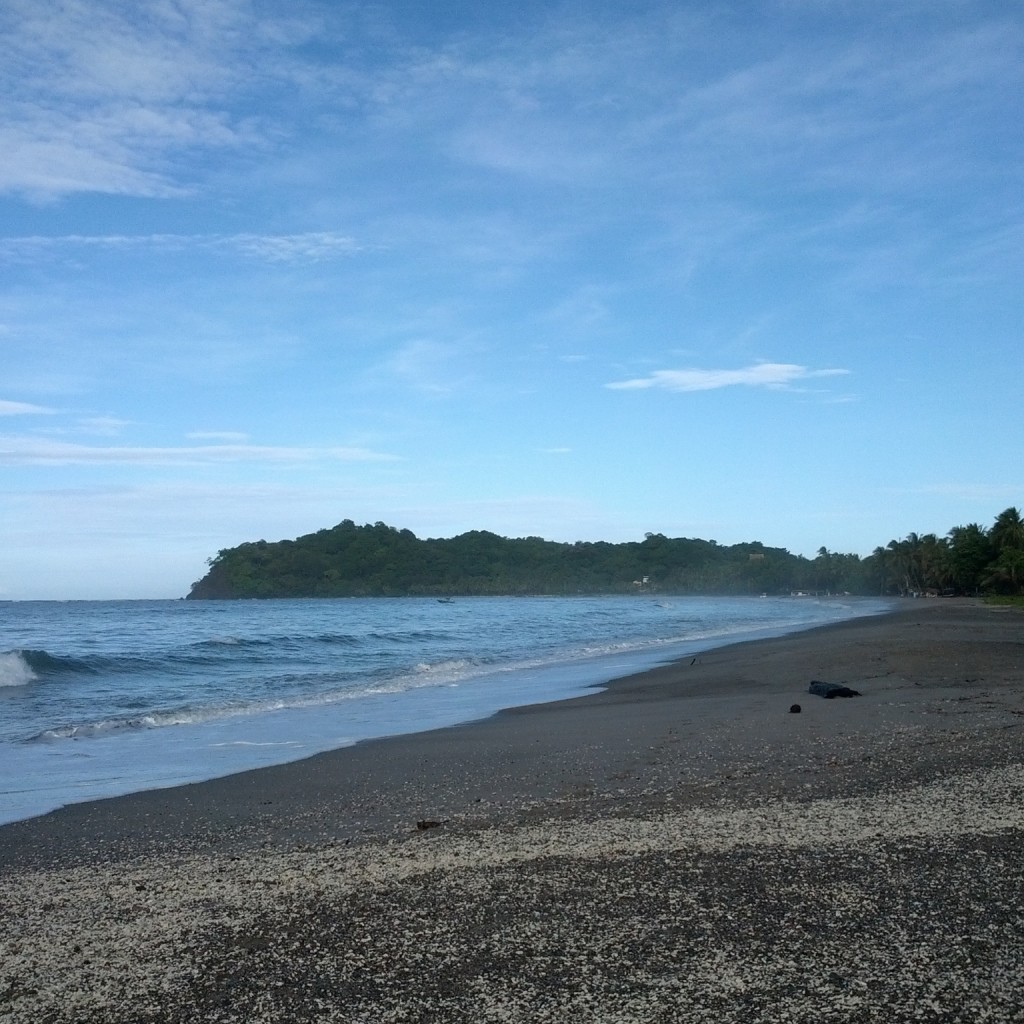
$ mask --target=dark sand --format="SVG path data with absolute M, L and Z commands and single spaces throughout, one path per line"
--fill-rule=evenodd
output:
M 1024 613 L 962 601 L 915 601 L 888 615 L 725 648 L 626 679 L 585 698 L 519 709 L 465 726 L 366 744 L 212 782 L 80 805 L 0 828 L 0 1021 L 149 1021 L 590 1021 L 1024 1021 Z M 829 701 L 806 693 L 812 678 L 848 684 L 862 696 Z

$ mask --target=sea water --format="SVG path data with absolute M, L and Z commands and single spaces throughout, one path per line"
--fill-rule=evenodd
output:
M 879 601 L 838 598 L 702 598 L 635 595 L 629 597 L 292 600 L 252 601 L 0 602 L 0 823 L 38 815 L 68 803 L 191 782 L 297 759 L 371 738 L 419 731 L 479 719 L 504 708 L 575 696 L 619 676 L 735 640 L 778 634 L 885 610 Z

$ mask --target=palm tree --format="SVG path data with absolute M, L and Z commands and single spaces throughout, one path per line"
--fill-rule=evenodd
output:
M 950 582 L 950 570 L 948 552 L 948 544 L 944 538 L 938 538 L 933 532 L 920 537 L 919 561 L 921 572 L 921 579 L 925 589 L 941 592 Z
M 867 560 L 868 571 L 872 580 L 877 582 L 880 596 L 888 593 L 891 581 L 890 554 L 885 547 L 877 546 Z
M 997 516 L 994 524 L 989 532 L 989 537 L 997 553 L 1002 553 L 1005 549 L 1024 550 L 1024 521 L 1019 510 L 1015 507 L 1009 507 Z
M 912 531 L 901 541 L 892 540 L 888 546 L 899 591 L 903 595 L 922 593 L 925 588 L 925 575 L 924 570 L 925 546 L 921 537 Z
M 1024 549 L 1006 548 L 995 562 L 990 563 L 981 579 L 982 586 L 986 589 L 1005 594 L 1024 594 Z
M 993 558 L 993 548 L 987 532 L 975 522 L 963 526 L 954 527 L 948 534 L 951 572 L 956 586 L 964 593 L 974 593 L 978 590 L 983 572 Z

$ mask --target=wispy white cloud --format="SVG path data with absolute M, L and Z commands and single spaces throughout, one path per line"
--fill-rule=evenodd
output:
M 99 436 L 115 436 L 121 433 L 123 429 L 131 425 L 130 421 L 110 416 L 92 417 L 78 421 L 78 429 L 82 432 Z
M 254 233 L 214 234 L 90 235 L 28 236 L 0 239 L 0 260 L 11 262 L 30 262 L 64 256 L 81 250 L 146 251 L 169 253 L 202 250 L 233 251 L 246 257 L 269 262 L 320 262 L 350 255 L 363 248 L 350 236 L 333 230 L 290 234 L 260 234 Z
M 96 192 L 157 198 L 186 196 L 194 184 L 178 180 L 170 160 L 174 154 L 190 150 L 257 145 L 260 136 L 249 126 L 232 124 L 226 114 L 206 111 L 146 111 L 126 102 L 104 110 L 40 110 L 35 104 L 7 103 L 7 122 L 0 130 L 5 159 L 0 166 L 0 191 L 21 192 L 44 199 L 79 192 Z
M 706 391 L 738 386 L 784 390 L 792 390 L 794 385 L 802 381 L 849 374 L 849 369 L 825 369 L 815 370 L 796 364 L 770 363 L 759 363 L 742 369 L 701 369 L 657 370 L 645 377 L 610 383 L 605 387 L 622 390 L 658 389 L 681 392 Z
M 1021 495 L 1024 495 L 1024 478 L 1015 481 L 988 483 L 945 482 L 900 489 L 892 489 L 892 494 L 923 494 L 952 498 L 962 501 L 983 503 L 1006 502 L 1019 507 L 1021 503 Z
M 680 11 L 677 5 L 656 5 L 647 13 L 579 18 L 554 11 L 533 21 L 529 32 L 461 33 L 426 43 L 393 24 L 385 33 L 367 26 L 374 16 L 350 10 L 256 17 L 243 0 L 189 0 L 129 9 L 111 0 L 68 0 L 55 10 L 24 0 L 10 0 L 0 24 L 13 56 L 0 80 L 7 96 L 0 188 L 58 195 L 85 190 L 154 196 L 183 194 L 196 185 L 181 174 L 181 155 L 276 145 L 293 134 L 307 112 L 326 112 L 318 127 L 329 134 L 357 122 L 383 140 L 420 137 L 422 152 L 529 181 L 604 184 L 611 180 L 711 183 L 757 162 L 763 174 L 799 172 L 819 188 L 823 179 L 876 183 L 920 165 L 954 171 L 961 150 L 947 145 L 938 163 L 934 133 L 903 130 L 908 112 L 891 97 L 913 95 L 912 113 L 937 128 L 948 128 L 938 97 L 972 89 L 979 104 L 1001 102 L 992 83 L 1017 76 L 1019 26 L 994 21 L 972 31 L 916 31 L 894 63 L 874 41 L 826 31 L 808 48 L 798 32 L 750 52 L 732 53 L 726 40 L 743 34 L 728 12 Z M 322 60 L 298 47 L 312 37 L 337 43 L 344 59 Z M 286 83 L 295 99 L 286 111 L 267 99 Z
M 439 395 L 448 394 L 458 386 L 459 379 L 452 371 L 452 362 L 459 354 L 456 347 L 450 344 L 427 339 L 415 339 L 404 344 L 385 361 L 381 368 L 388 374 L 399 379 L 408 386 L 423 392 Z
M 213 240 L 213 244 L 223 244 L 237 249 L 246 255 L 273 262 L 314 261 L 333 259 L 358 251 L 361 247 L 349 236 L 333 232 L 307 232 L 293 235 L 275 235 L 241 234 Z
M 241 444 L 248 441 L 248 435 L 242 432 L 226 431 L 194 431 L 188 433 L 187 436 L 190 440 L 203 441 L 216 441 L 231 444 Z
M 46 94 L 101 98 L 117 95 L 133 96 L 145 102 L 158 102 L 205 95 L 224 88 L 232 75 L 229 64 L 219 68 L 213 57 L 217 46 L 235 53 L 239 41 L 231 45 L 233 32 L 249 5 L 230 0 L 177 0 L 172 4 L 153 4 L 139 7 L 103 0 L 65 0 L 57 8 L 43 8 L 29 0 L 10 0 L 5 5 L 5 28 L 10 29 L 17 69 Z
M 0 144 L 6 157 L 0 166 L 0 189 L 46 197 L 86 191 L 153 197 L 181 195 L 191 188 L 174 161 L 183 154 L 259 144 L 264 140 L 255 117 L 232 108 L 254 68 L 272 76 L 273 60 L 252 60 L 254 53 L 273 51 L 283 43 L 253 29 L 249 4 L 235 0 L 179 0 L 175 4 L 125 5 L 107 0 L 68 0 L 60 5 L 42 7 L 27 0 L 11 0 L 0 9 L 0 31 L 5 41 L 5 58 L 0 73 L 0 87 L 5 98 Z
M 90 446 L 24 437 L 0 437 L 0 464 L 47 465 L 144 465 L 149 466 L 190 465 L 247 462 L 253 463 L 304 464 L 320 461 L 366 462 L 371 461 L 396 461 L 397 456 L 358 447 L 301 447 L 228 444 L 175 447 Z
M 0 416 L 39 415 L 51 415 L 56 413 L 56 410 L 49 408 L 28 403 L 4 400 L 0 400 Z
M 563 335 L 593 337 L 594 333 L 607 326 L 612 318 L 611 304 L 615 297 L 614 290 L 609 286 L 600 287 L 594 284 L 587 284 L 576 289 L 543 315 L 543 319 L 557 328 Z M 562 357 L 568 361 L 573 358 L 570 354 Z

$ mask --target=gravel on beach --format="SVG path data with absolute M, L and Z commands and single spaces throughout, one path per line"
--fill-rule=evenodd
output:
M 944 1022 L 1024 1022 L 1024 615 L 968 602 L 922 602 L 896 614 L 728 648 L 616 684 L 589 698 L 526 709 L 465 728 L 363 746 L 280 769 L 65 811 L 0 829 L 0 1020 L 15 1022 L 501 1022 Z M 806 692 L 815 677 L 850 685 L 864 696 L 829 701 Z

